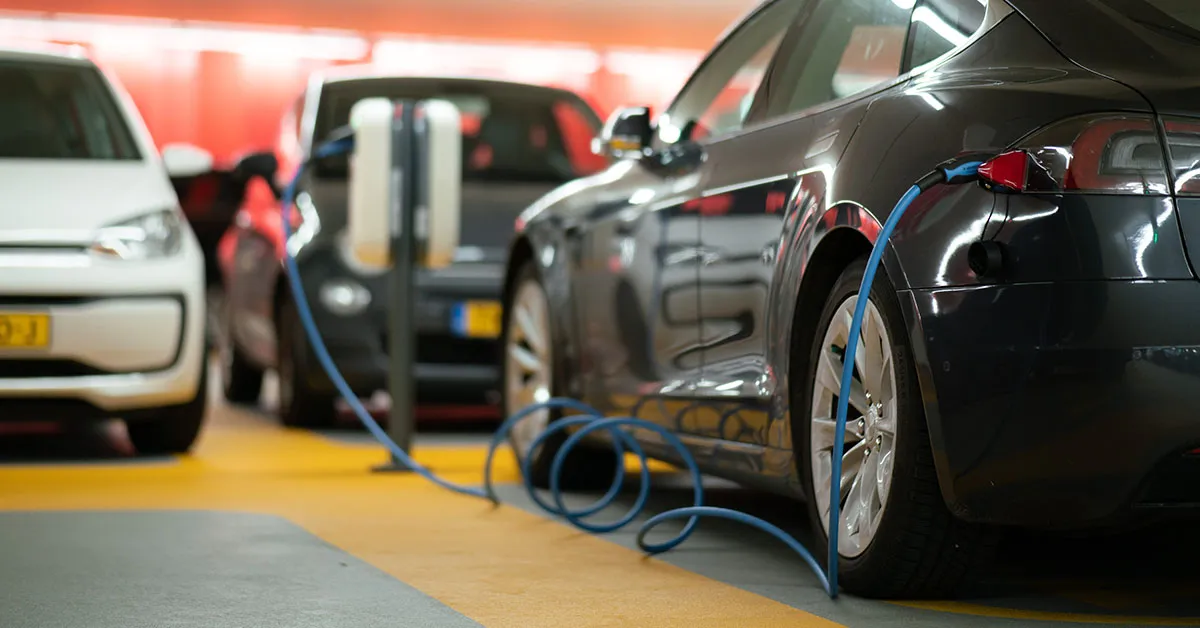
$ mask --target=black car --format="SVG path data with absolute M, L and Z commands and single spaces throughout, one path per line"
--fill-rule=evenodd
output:
M 707 472 L 806 499 L 815 529 L 826 530 L 836 401 L 849 323 L 867 255 L 895 203 L 917 179 L 950 157 L 1024 149 L 1028 162 L 1003 161 L 1020 193 L 1003 195 L 978 184 L 938 186 L 919 197 L 896 227 L 872 290 L 857 355 L 841 487 L 840 573 L 846 589 L 868 596 L 950 595 L 989 554 L 1004 527 L 1098 530 L 1200 505 L 1200 416 L 1189 401 L 1200 380 L 1200 283 L 1188 252 L 1200 235 L 1200 2 L 1164 0 L 773 0 L 756 9 L 726 35 L 666 110 L 653 118 L 646 108 L 625 109 L 613 115 L 597 145 L 621 159 L 602 173 L 570 184 L 529 207 L 511 250 L 505 285 L 506 405 L 509 412 L 544 396 L 573 396 L 613 415 L 634 415 L 677 432 Z M 566 458 L 572 481 L 609 478 L 613 457 L 602 448 Z M 550 417 L 536 414 L 513 436 L 520 453 Z M 542 447 L 532 462 L 543 485 L 554 447 Z M 662 440 L 643 433 L 646 449 L 678 463 Z
M 277 158 L 272 151 L 241 155 L 229 164 L 214 165 L 209 171 L 193 174 L 171 175 L 171 182 L 180 200 L 181 207 L 199 242 L 205 258 L 205 274 L 210 315 L 208 337 L 215 344 L 217 340 L 216 332 L 219 327 L 219 304 L 223 298 L 222 277 L 218 262 L 218 244 L 225 233 L 233 223 L 235 214 L 244 202 L 250 182 L 256 178 L 269 186 L 273 184 L 278 166 Z M 283 190 L 276 188 L 273 192 L 275 198 L 280 197 Z
M 460 246 L 452 265 L 418 272 L 416 375 L 418 404 L 466 411 L 490 407 L 493 417 L 498 399 L 500 304 L 506 248 L 513 236 L 514 219 L 529 203 L 563 183 L 605 167 L 608 161 L 591 153 L 590 144 L 602 124 L 594 110 L 576 94 L 563 90 L 506 81 L 444 77 L 397 77 L 351 68 L 316 76 L 282 126 L 280 184 L 295 172 L 296 156 L 303 157 L 332 132 L 348 124 L 351 106 L 364 98 L 445 99 L 457 105 L 463 121 L 463 177 Z M 275 368 L 280 380 L 279 415 L 286 425 L 313 427 L 333 422 L 337 392 L 317 361 L 300 324 L 280 263 L 283 246 L 278 202 L 272 193 L 250 191 L 234 225 L 225 235 L 218 251 L 226 295 L 220 344 L 226 397 L 238 403 L 258 400 L 265 370 Z M 359 267 L 344 256 L 338 243 L 346 225 L 348 157 L 319 160 L 302 179 L 296 199 L 297 221 L 290 247 L 296 258 L 316 322 L 338 368 L 356 393 L 366 398 L 386 388 L 387 360 L 386 310 L 388 303 L 386 276 Z

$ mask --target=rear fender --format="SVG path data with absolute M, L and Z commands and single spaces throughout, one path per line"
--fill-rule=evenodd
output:
M 775 306 L 768 359 L 775 373 L 792 373 L 789 362 L 801 359 L 794 334 L 815 334 L 815 324 L 833 283 L 846 265 L 872 250 L 882 230 L 882 225 L 873 213 L 863 205 L 850 201 L 839 201 L 825 208 L 819 200 L 824 191 L 825 174 L 802 175 L 792 199 L 789 214 L 785 221 L 772 297 Z M 885 271 L 897 289 L 919 382 L 939 484 L 947 504 L 953 504 L 948 462 L 945 455 L 944 441 L 924 332 L 909 290 L 901 259 L 890 241 L 881 260 Z M 789 388 L 794 377 L 782 377 L 777 383 L 777 397 L 791 407 L 794 396 Z M 804 464 L 802 453 L 793 456 L 793 464 Z M 798 362 L 799 369 L 806 370 L 803 362 Z

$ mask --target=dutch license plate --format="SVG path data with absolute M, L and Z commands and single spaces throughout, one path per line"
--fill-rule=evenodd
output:
M 0 312 L 0 348 L 43 348 L 49 346 L 50 334 L 50 318 L 48 314 L 6 313 Z
M 494 301 L 468 301 L 456 304 L 452 312 L 451 325 L 455 335 L 472 338 L 498 338 L 501 332 L 502 308 L 501 303 Z

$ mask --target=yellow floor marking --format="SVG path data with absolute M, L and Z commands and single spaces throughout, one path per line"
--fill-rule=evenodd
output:
M 107 510 L 162 509 L 229 510 L 279 515 L 489 627 L 636 626 L 832 627 L 841 625 L 673 566 L 513 507 L 494 508 L 478 499 L 453 495 L 412 476 L 367 473 L 385 458 L 379 449 L 346 443 L 300 431 L 283 430 L 224 407 L 199 444 L 196 455 L 168 465 L 0 466 L 0 510 Z M 959 602 L 895 603 L 900 606 L 947 613 L 1043 622 L 1113 625 L 1195 626 L 1197 619 L 1059 613 L 1015 610 Z M 474 486 L 481 482 L 482 447 L 443 447 L 416 450 L 417 458 L 451 481 Z M 508 451 L 497 458 L 495 478 L 503 483 L 518 480 L 515 464 Z
M 1200 626 L 1200 619 L 1192 618 L 1183 618 L 1109 615 L 1019 610 L 957 602 L 891 602 L 896 605 L 919 609 L 948 613 L 1029 621 L 1105 625 L 1172 626 Z
M 668 564 L 513 507 L 495 509 L 480 499 L 454 495 L 413 476 L 368 473 L 368 468 L 383 461 L 381 450 L 343 444 L 300 431 L 283 431 L 222 408 L 221 416 L 208 428 L 194 456 L 166 466 L 121 465 L 81 467 L 12 466 L 0 468 L 0 509 L 43 510 L 94 509 L 99 510 L 170 509 L 232 510 L 280 515 L 488 627 L 639 626 L 654 628 L 710 626 L 835 627 L 839 624 Z M 451 481 L 474 485 L 481 481 L 482 447 L 417 449 L 417 458 Z M 514 461 L 509 454 L 499 457 L 495 476 L 500 482 L 518 479 Z

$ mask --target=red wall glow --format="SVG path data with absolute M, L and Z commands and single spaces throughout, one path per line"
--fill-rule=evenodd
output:
M 701 56 L 698 51 L 626 50 L 567 44 L 492 42 L 372 35 L 371 39 L 352 31 L 332 32 L 205 23 L 77 16 L 47 18 L 36 14 L 0 14 L 0 41 L 82 44 L 96 60 L 118 77 L 138 106 L 158 145 L 186 141 L 208 149 L 221 161 L 245 152 L 274 147 L 284 112 L 301 93 L 311 72 L 333 65 L 370 62 L 382 70 L 396 73 L 480 75 L 565 87 L 581 94 L 604 115 L 621 103 L 663 105 L 688 76 Z

